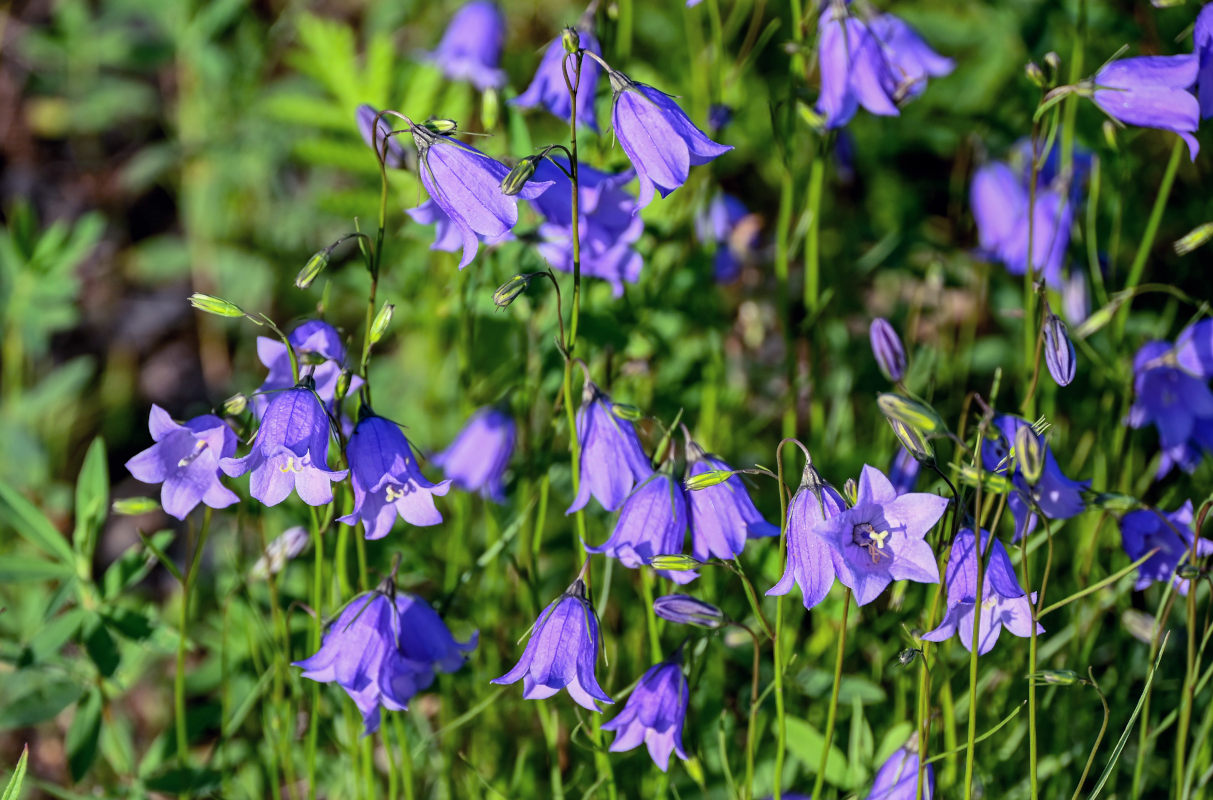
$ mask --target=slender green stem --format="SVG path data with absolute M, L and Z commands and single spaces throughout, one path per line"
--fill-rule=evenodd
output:
M 983 595 L 985 571 L 984 566 L 986 545 L 981 542 L 980 529 L 975 534 L 975 549 L 977 553 L 976 595 L 969 664 L 969 700 L 964 792 L 965 800 L 969 800 L 972 796 L 977 713 L 978 662 L 981 638 L 981 628 L 980 623 L 983 610 Z
M 1037 152 L 1039 132 L 1039 126 L 1034 124 L 1031 140 L 1032 144 L 1029 190 L 1026 262 L 1024 274 L 1023 358 L 1023 379 L 1025 384 L 1030 383 L 1035 366 L 1039 360 L 1033 356 L 1037 353 L 1036 343 L 1038 331 L 1036 324 L 1036 266 L 1034 262 L 1034 238 L 1036 234 L 1034 222 L 1039 174 L 1039 156 Z M 1023 404 L 1024 417 L 1031 420 L 1034 416 L 1033 394 L 1028 394 Z
M 1078 800 L 1083 786 L 1092 766 L 1100 745 L 1106 732 L 1110 714 L 1110 710 L 1105 696 L 1095 680 L 1092 667 L 1088 667 L 1088 675 L 1090 679 L 1090 684 L 1098 694 L 1103 710 L 1103 718 L 1100 730 L 1098 734 L 1071 800 Z
M 654 575 L 652 571 L 647 569 L 641 569 L 641 581 L 643 597 L 646 610 L 646 625 L 648 633 L 650 653 L 651 658 L 654 662 L 660 658 L 661 654 L 660 640 L 658 633 L 656 616 L 653 610 L 653 591 Z
M 1187 645 L 1184 680 L 1179 708 L 1179 721 L 1173 762 L 1174 768 L 1174 788 L 1173 797 L 1181 799 L 1184 795 L 1183 789 L 1192 706 L 1195 700 L 1196 662 L 1197 649 L 1196 638 L 1196 594 L 1195 587 L 1190 585 L 1186 600 L 1186 616 Z
M 774 689 L 776 706 L 777 732 L 773 800 L 782 800 L 782 779 L 786 750 L 786 720 L 783 685 L 784 658 L 782 641 L 783 637 L 783 605 L 784 595 L 777 595 L 776 601 L 773 655 Z M 781 455 L 777 455 L 777 473 L 780 502 L 780 565 L 786 565 L 787 551 L 787 521 L 788 489 L 784 480 L 784 463 Z
M 1029 773 L 1030 795 L 1033 800 L 1038 798 L 1036 699 L 1036 680 L 1035 676 L 1037 659 L 1036 612 L 1033 605 L 1033 615 L 1029 645 L 1028 686 L 1029 737 Z M 1030 599 L 1032 595 L 1032 588 L 1029 549 L 1027 545 L 1029 536 L 1025 530 L 1021 538 L 1021 565 L 1024 589 Z
M 415 800 L 413 759 L 409 746 L 403 719 L 400 714 L 393 714 L 392 719 L 400 754 L 400 765 L 402 769 L 402 781 L 404 792 L 405 800 Z
M 824 165 L 826 144 L 824 140 L 818 140 L 810 170 L 807 209 L 809 221 L 805 247 L 805 280 L 803 290 L 803 300 L 806 311 L 810 319 L 818 310 L 820 299 L 820 261 L 819 240 L 822 192 L 824 179 Z
M 811 797 L 821 798 L 835 724 L 847 633 L 847 622 L 851 597 L 851 589 L 847 587 L 844 591 L 844 606 L 842 614 L 834 672 L 834 678 L 823 741 L 823 748 Z
M 176 672 L 174 686 L 175 730 L 179 762 L 183 765 L 188 764 L 188 730 L 186 722 L 185 683 L 185 664 L 187 648 L 190 598 L 194 580 L 201 562 L 201 555 L 204 549 L 209 535 L 212 511 L 209 507 L 205 509 L 196 545 L 182 585 L 180 628 L 176 664 Z
M 759 701 L 760 649 L 760 640 L 757 634 L 749 627 L 735 623 L 749 634 L 752 640 L 753 656 L 750 704 L 747 723 L 745 746 L 746 768 L 746 781 L 743 797 L 747 800 L 751 800 L 753 796 L 755 757 L 755 732 Z
M 733 561 L 733 570 L 740 578 L 743 584 L 749 604 L 756 618 L 769 638 L 774 639 L 775 634 L 762 611 L 757 595 L 752 583 L 746 574 L 739 559 L 735 557 Z
M 323 572 L 324 562 L 323 543 L 319 510 L 315 507 L 310 507 L 312 541 L 314 553 L 314 564 L 312 590 L 312 598 L 314 621 L 311 633 L 311 652 L 317 652 L 321 645 L 323 630 Z M 316 800 L 316 761 L 319 724 L 320 683 L 312 682 L 310 696 L 311 704 L 306 745 L 306 756 L 308 791 L 309 800 Z

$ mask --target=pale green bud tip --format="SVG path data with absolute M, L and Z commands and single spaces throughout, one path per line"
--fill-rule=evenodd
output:
M 1213 236 L 1213 222 L 1207 222 L 1197 227 L 1175 242 L 1173 247 L 1177 255 L 1186 255 L 1208 242 Z
M 897 439 L 909 454 L 920 462 L 932 461 L 934 457 L 932 449 L 926 438 L 916 429 L 896 419 L 886 418 L 892 428 Z
M 1044 87 L 1046 84 L 1046 79 L 1043 70 L 1034 62 L 1029 62 L 1025 68 L 1026 75 L 1031 82 L 1038 87 Z
M 1044 683 L 1058 685 L 1073 685 L 1084 681 L 1079 674 L 1073 670 L 1063 669 L 1057 670 L 1045 670 L 1037 672 L 1032 675 L 1035 679 Z
M 223 409 L 224 413 L 230 416 L 238 416 L 244 413 L 248 405 L 248 397 L 241 393 L 237 393 L 223 402 Z
M 421 123 L 423 127 L 435 134 L 446 136 L 454 134 L 458 129 L 458 124 L 455 120 L 439 118 L 430 118 Z
M 641 409 L 633 405 L 626 404 L 614 403 L 612 406 L 612 413 L 618 418 L 634 422 L 643 419 L 644 415 Z
M 727 470 L 709 470 L 690 477 L 685 480 L 685 485 L 688 490 L 695 491 L 704 489 L 721 484 L 728 480 L 734 473 Z
M 500 308 L 506 308 L 527 289 L 532 276 L 519 274 L 512 277 L 495 290 L 492 297 L 494 304 Z
M 220 298 L 201 293 L 194 293 L 189 297 L 189 301 L 192 306 L 201 311 L 219 316 L 234 318 L 245 316 L 245 312 L 235 304 Z
M 907 426 L 914 428 L 921 434 L 926 435 L 944 430 L 943 422 L 933 409 L 923 402 L 893 393 L 883 393 L 878 396 L 878 405 L 886 417 L 903 423 Z
M 335 399 L 339 402 L 347 395 L 352 379 L 352 374 L 350 370 L 346 369 L 339 374 L 335 390 Z
M 577 52 L 580 48 L 580 37 L 578 32 L 572 27 L 566 27 L 562 32 L 561 39 L 562 45 L 566 53 L 573 54 Z
M 116 500 L 112 503 L 112 510 L 117 514 L 129 516 L 135 516 L 158 510 L 161 506 L 155 499 L 147 497 L 133 497 Z
M 979 483 L 986 489 L 996 494 L 1005 494 L 1011 492 L 1014 487 L 1005 474 L 998 474 L 983 470 L 979 473 L 973 466 L 965 465 L 958 471 L 962 481 L 969 485 L 975 485 Z
M 654 569 L 682 572 L 692 571 L 703 565 L 702 562 L 688 555 L 682 554 L 665 554 L 652 557 L 650 564 Z
M 812 129 L 818 131 L 823 130 L 827 121 L 825 117 L 818 112 L 814 107 L 806 103 L 797 101 L 796 108 L 799 117 Z
M 529 156 L 522 159 L 507 175 L 501 182 L 501 191 L 508 196 L 514 196 L 520 193 L 535 172 L 536 157 Z
M 300 289 L 307 289 L 324 269 L 328 266 L 331 256 L 330 248 L 325 248 L 310 257 L 295 279 L 295 286 Z
M 385 303 L 374 318 L 370 331 L 370 340 L 372 344 L 378 343 L 386 333 L 392 321 L 395 305 L 390 303 Z
M 1044 452 L 1039 439 L 1031 427 L 1023 426 L 1016 432 L 1014 445 L 1014 455 L 1024 479 L 1030 484 L 1034 484 L 1039 481 L 1043 473 L 1044 463 Z
M 1060 68 L 1061 60 L 1059 55 L 1054 51 L 1047 52 L 1043 58 L 1046 66 L 1051 70 L 1055 72 Z
M 500 94 L 496 89 L 488 88 L 484 93 L 482 97 L 481 112 L 481 119 L 486 129 L 492 129 L 496 127 L 500 116 Z

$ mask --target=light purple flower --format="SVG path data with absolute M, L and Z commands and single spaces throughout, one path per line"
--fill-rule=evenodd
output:
M 742 553 L 747 539 L 778 536 L 780 532 L 779 526 L 767 522 L 756 508 L 739 476 L 733 475 L 723 482 L 709 487 L 687 492 L 693 555 L 698 561 L 706 561 L 713 556 L 728 561 Z M 695 443 L 689 441 L 686 450 L 687 467 L 686 479 L 713 470 L 731 471 L 731 467 L 721 460 L 707 453 Z
M 1198 59 L 1197 96 L 1202 120 L 1213 116 L 1213 3 L 1205 3 L 1197 16 L 1194 27 L 1194 39 L 1195 53 Z
M 970 198 L 979 236 L 980 249 L 984 256 L 1002 263 L 1012 275 L 1022 275 L 1028 268 L 1029 202 L 1028 182 L 1003 162 L 994 162 L 978 169 L 973 179 Z M 1051 286 L 1059 286 L 1073 218 L 1073 204 L 1059 188 L 1050 188 L 1042 183 L 1038 188 L 1032 210 L 1031 248 L 1033 269 Z
M 627 567 L 636 568 L 650 563 L 655 556 L 683 553 L 687 529 L 687 504 L 682 484 L 665 472 L 652 472 L 623 502 L 617 522 L 612 534 L 603 545 L 595 547 L 586 545 L 587 552 L 598 554 L 603 553 L 617 559 Z M 659 573 L 680 584 L 688 583 L 699 576 L 693 571 L 660 570 Z
M 562 120 L 569 121 L 571 114 L 571 102 L 563 71 L 566 53 L 562 39 L 559 35 L 548 47 L 528 88 L 510 103 L 523 108 L 541 106 Z M 597 132 L 598 128 L 594 110 L 595 90 L 601 67 L 592 57 L 583 57 L 580 76 L 577 86 L 577 120 Z M 582 49 L 601 56 L 602 52 L 598 41 L 592 32 L 585 30 L 578 30 Z M 571 56 L 568 61 L 568 80 L 573 81 L 576 74 L 576 56 Z
M 243 458 L 222 458 L 218 464 L 227 475 L 235 477 L 251 471 L 250 494 L 267 506 L 274 506 L 283 501 L 294 488 L 305 503 L 316 506 L 332 502 L 331 483 L 345 478 L 347 470 L 330 470 L 327 461 L 330 432 L 330 420 L 314 393 L 305 387 L 284 390 L 272 395 L 252 444 L 252 451 Z
M 907 746 L 897 750 L 884 763 L 878 771 L 871 791 L 866 800 L 917 800 L 917 776 L 919 765 L 919 754 Z M 921 796 L 922 800 L 931 800 L 935 793 L 934 765 L 928 764 L 925 768 L 923 792 Z
M 1194 135 L 1200 120 L 1201 106 L 1190 90 L 1197 81 L 1200 61 L 1196 54 L 1171 56 L 1145 56 L 1112 61 L 1099 70 L 1093 78 L 1093 100 L 1100 109 L 1118 121 L 1131 125 L 1174 131 L 1188 144 L 1191 160 L 1195 159 L 1199 151 L 1199 144 Z
M 1124 515 L 1120 524 L 1123 546 L 1129 558 L 1135 561 L 1157 548 L 1157 552 L 1138 567 L 1138 577 L 1135 590 L 1143 590 L 1155 582 L 1173 581 L 1176 589 L 1183 597 L 1188 594 L 1190 581 L 1176 574 L 1179 565 L 1190 561 L 1194 539 L 1192 502 L 1188 500 L 1174 512 L 1162 512 L 1151 509 L 1137 510 Z M 1213 555 L 1213 542 L 1200 537 L 1196 542 L 1196 557 L 1203 558 Z
M 1162 456 L 1157 476 L 1160 480 L 1175 466 L 1192 473 L 1205 455 L 1213 450 L 1213 395 L 1207 383 L 1213 375 L 1213 320 L 1203 320 L 1182 331 L 1174 347 L 1163 341 L 1148 342 L 1140 348 L 1134 359 L 1134 400 L 1127 421 L 1131 427 L 1138 428 L 1151 424 L 1157 427 Z
M 576 416 L 577 435 L 580 443 L 580 478 L 578 495 L 565 513 L 572 513 L 584 507 L 592 495 L 609 512 L 619 508 L 638 482 L 647 479 L 653 472 L 649 459 L 644 453 L 632 422 L 615 415 L 610 398 L 596 385 L 587 379 L 584 386 L 582 405 Z
M 993 649 L 1003 628 L 1013 635 L 1026 638 L 1031 636 L 1035 593 L 1029 599 L 1020 585 L 1005 546 L 996 538 L 992 540 L 988 531 L 982 530 L 982 549 L 986 564 L 983 574 L 979 643 L 978 654 L 983 655 Z M 924 641 L 941 642 L 956 634 L 967 651 L 972 650 L 977 591 L 977 564 L 976 539 L 971 529 L 962 529 L 954 541 L 945 574 L 947 589 L 947 607 L 944 618 L 937 628 L 921 637 Z M 1037 622 L 1035 631 L 1040 634 L 1045 629 Z
M 182 424 L 176 423 L 163 408 L 153 403 L 149 416 L 149 429 L 155 444 L 128 460 L 125 466 L 136 479 L 149 484 L 161 483 L 161 504 L 166 513 L 182 520 L 200 503 L 216 509 L 226 508 L 239 500 L 237 496 L 222 485 L 219 479 L 219 459 L 233 455 L 237 444 L 236 435 L 220 418 L 209 414 L 196 417 Z
M 900 381 L 904 377 L 907 361 L 905 351 L 901 341 L 892 325 L 885 318 L 876 318 L 870 323 L 869 334 L 870 344 L 878 366 L 887 379 L 894 382 Z
M 310 376 L 315 385 L 315 390 L 330 412 L 334 410 L 336 390 L 344 365 L 346 349 L 337 330 L 322 320 L 308 320 L 298 325 L 287 337 L 299 360 L 300 377 Z M 274 391 L 292 388 L 295 383 L 286 346 L 278 340 L 266 337 L 257 337 L 257 356 L 269 373 L 251 400 L 255 418 L 261 419 Z M 362 377 L 352 376 L 347 394 L 356 393 L 363 383 Z
M 633 81 L 621 72 L 612 70 L 609 75 L 615 96 L 612 113 L 613 128 L 620 144 L 636 169 L 640 188 L 639 205 L 642 209 L 653 200 L 655 186 L 663 198 L 686 182 L 691 166 L 705 164 L 734 148 L 713 141 L 692 123 L 686 114 L 670 96 L 651 86 Z
M 877 598 L 893 580 L 909 580 L 926 583 L 938 583 L 939 577 L 935 555 L 925 540 L 926 533 L 941 519 L 948 502 L 945 498 L 926 493 L 898 494 L 886 476 L 875 468 L 865 465 L 861 473 L 855 505 L 815 525 L 816 532 L 830 548 L 834 569 L 840 582 L 853 590 L 857 604 L 862 606 Z
M 375 122 L 381 111 L 368 104 L 361 104 L 356 111 L 356 122 L 361 136 L 368 147 L 384 158 L 384 163 L 387 168 L 402 169 L 406 167 L 406 150 L 400 139 L 400 135 L 388 137 L 392 130 L 390 119 L 396 119 L 391 116 L 380 117 L 376 127 Z M 378 137 L 374 136 L 373 129 L 377 127 Z M 386 152 L 383 150 L 386 142 Z
M 616 732 L 616 737 L 609 749 L 613 752 L 629 751 L 644 743 L 653 761 L 663 772 L 667 771 L 671 751 L 684 760 L 688 758 L 682 746 L 682 733 L 689 701 L 689 688 L 682 669 L 680 656 L 676 655 L 651 667 L 646 671 L 629 697 L 624 708 L 615 718 L 601 726 L 603 730 Z
M 504 675 L 491 681 L 495 684 L 510 684 L 522 679 L 524 683 L 523 698 L 528 699 L 547 699 L 564 687 L 574 701 L 590 711 L 600 711 L 595 701 L 614 703 L 602 689 L 595 676 L 595 666 L 599 650 L 598 620 L 588 599 L 585 583 L 579 578 L 563 595 L 546 607 L 534 624 L 525 651 L 516 666 Z
M 717 192 L 707 206 L 701 210 L 696 219 L 696 232 L 698 241 L 715 243 L 714 271 L 716 282 L 729 284 L 740 276 L 744 260 L 756 248 L 758 237 L 758 223 L 738 198 L 724 192 Z
M 721 609 L 706 602 L 685 594 L 673 594 L 658 597 L 653 602 L 653 611 L 657 617 L 682 625 L 690 625 L 707 629 L 718 629 L 729 623 Z
M 449 488 L 450 480 L 435 484 L 426 479 L 419 467 L 409 442 L 396 424 L 386 419 L 370 414 L 360 419 L 348 443 L 346 453 L 350 468 L 355 500 L 351 513 L 338 519 L 342 523 L 353 526 L 360 521 L 364 523 L 365 537 L 369 540 L 381 539 L 390 532 L 398 516 L 411 525 L 428 526 L 441 523 L 443 518 L 435 505 L 434 496 L 444 496 Z
M 433 462 L 441 467 L 456 487 L 466 491 L 476 491 L 485 497 L 499 503 L 504 503 L 503 477 L 514 449 L 517 427 L 509 415 L 495 407 L 484 407 L 474 413 L 449 447 L 432 458 Z
M 1014 517 L 1016 529 L 1014 541 L 1035 529 L 1036 515 L 1033 504 L 1037 505 L 1047 519 L 1067 519 L 1080 513 L 1085 507 L 1083 493 L 1090 481 L 1073 481 L 1063 473 L 1043 436 L 1035 434 L 1044 455 L 1044 465 L 1041 477 L 1034 483 L 1030 483 L 1024 476 L 1018 459 L 1010 458 L 1012 444 L 1019 429 L 1029 425 L 1025 420 L 1011 415 L 1000 415 L 995 418 L 996 433 L 992 431 L 984 442 L 982 451 L 983 469 L 1011 478 L 1014 489 L 1007 500 Z
M 767 596 L 788 594 L 794 584 L 801 588 L 805 609 L 811 609 L 825 599 L 833 585 L 836 575 L 831 549 L 818 533 L 820 524 L 842 513 L 846 508 L 846 502 L 839 493 L 826 483 L 811 464 L 805 467 L 800 485 L 788 506 L 787 527 L 787 559 L 784 573 L 779 582 L 766 592 Z
M 499 89 L 505 86 L 506 76 L 499 66 L 505 39 L 506 19 L 496 4 L 487 0 L 473 0 L 460 8 L 452 18 L 436 50 L 425 55 L 426 59 L 435 62 L 447 77 L 454 80 L 467 80 L 480 90 Z

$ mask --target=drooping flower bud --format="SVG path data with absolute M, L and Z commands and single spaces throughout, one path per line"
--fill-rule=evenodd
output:
M 114 512 L 120 515 L 131 516 L 136 516 L 160 509 L 161 507 L 159 502 L 152 498 L 146 497 L 132 497 L 116 500 L 113 502 L 111 507 Z
M 692 491 L 699 491 L 726 482 L 735 473 L 729 470 L 709 470 L 694 475 L 685 479 L 684 484 L 687 490 Z
M 612 413 L 618 418 L 634 422 L 644 418 L 644 412 L 636 406 L 628 404 L 618 403 L 612 405 Z
M 224 401 L 222 408 L 224 413 L 230 416 L 238 416 L 244 413 L 248 406 L 248 397 L 242 393 L 238 393 Z
M 1173 248 L 1177 255 L 1187 255 L 1213 238 L 1213 222 L 1208 222 L 1198 226 L 1174 243 Z
M 431 117 L 420 124 L 431 132 L 443 136 L 453 136 L 458 130 L 458 123 L 456 120 L 443 118 L 435 118 Z
M 579 50 L 581 45 L 579 33 L 574 27 L 567 27 L 563 29 L 561 36 L 561 42 L 565 52 L 569 54 L 574 54 Z
M 334 403 L 339 405 L 347 395 L 354 377 L 349 369 L 343 369 L 338 376 L 336 383 L 334 395 Z
M 513 276 L 494 291 L 492 296 L 493 302 L 498 308 L 506 308 L 518 297 L 525 292 L 533 275 L 518 274 Z
M 702 562 L 689 555 L 683 554 L 663 554 L 652 557 L 649 566 L 658 570 L 668 570 L 678 572 L 688 572 L 703 566 Z
M 300 271 L 295 280 L 295 287 L 301 289 L 307 289 L 327 266 L 330 262 L 332 247 L 327 247 L 311 256 Z
M 223 317 L 234 318 L 245 316 L 245 312 L 239 306 L 224 299 L 201 293 L 196 292 L 189 297 L 189 301 L 192 306 L 201 311 Z
M 895 419 L 886 418 L 893 430 L 895 435 L 905 450 L 919 462 L 930 463 L 934 461 L 933 451 L 927 439 L 915 428 Z
M 903 423 L 918 430 L 922 434 L 936 433 L 945 430 L 945 425 L 934 409 L 921 401 L 893 393 L 881 393 L 877 399 L 878 405 L 884 415 L 889 418 Z
M 903 377 L 905 372 L 907 360 L 904 348 L 896 332 L 890 323 L 882 318 L 876 318 L 871 323 L 869 333 L 872 350 L 881 371 L 887 379 L 893 382 L 899 382 Z
M 386 333 L 394 315 L 394 304 L 385 302 L 377 314 L 372 323 L 370 330 L 370 340 L 371 344 L 375 344 L 379 342 Z
M 485 90 L 482 96 L 481 109 L 481 120 L 486 129 L 491 129 L 496 127 L 500 114 L 500 96 L 499 91 L 495 88 L 490 88 Z
M 1025 72 L 1028 79 L 1036 86 L 1042 88 L 1046 86 L 1046 79 L 1043 70 L 1034 62 L 1029 62 L 1025 68 Z
M 715 606 L 693 597 L 681 594 L 660 596 L 653 601 L 653 610 L 658 617 L 679 624 L 691 625 L 707 629 L 719 629 L 728 622 L 724 612 Z
M 1056 383 L 1063 387 L 1068 385 L 1073 381 L 1076 371 L 1076 354 L 1074 346 L 1068 335 L 1067 325 L 1058 317 L 1050 311 L 1046 315 L 1043 329 L 1045 357 L 1048 370 Z
M 518 162 L 501 182 L 501 191 L 507 196 L 514 196 L 518 195 L 535 172 L 537 156 L 527 156 Z
M 1030 486 L 1040 481 L 1044 468 L 1044 450 L 1039 438 L 1030 426 L 1022 426 L 1016 430 L 1014 442 L 1014 449 L 1016 461 L 1020 472 Z

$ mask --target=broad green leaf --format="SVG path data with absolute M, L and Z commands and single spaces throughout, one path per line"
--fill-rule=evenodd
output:
M 101 727 L 101 716 L 103 701 L 100 692 L 94 687 L 84 698 L 77 707 L 75 716 L 67 733 L 65 743 L 68 759 L 69 769 L 73 780 L 78 781 L 85 775 L 95 759 Z
M 76 485 L 75 527 L 73 541 L 82 563 L 87 566 L 91 563 L 99 531 L 107 515 L 109 483 L 105 444 L 100 436 L 93 440 L 86 454 Z
M 821 762 L 822 749 L 824 745 L 824 736 L 806 721 L 798 718 L 786 718 L 787 748 L 801 760 L 808 771 L 815 774 Z M 845 789 L 849 787 L 847 761 L 842 752 L 832 745 L 827 758 L 825 779 L 828 784 Z
M 108 630 L 102 617 L 97 614 L 91 613 L 84 626 L 82 639 L 86 650 L 102 676 L 107 678 L 112 676 L 117 668 L 119 661 L 117 645 L 112 635 Z
M 47 554 L 52 556 L 65 565 L 74 566 L 75 555 L 70 545 L 63 536 L 37 507 L 5 482 L 0 481 L 0 518 L 13 527 L 18 534 Z
M 0 729 L 25 727 L 52 719 L 82 696 L 84 689 L 74 681 L 58 675 L 48 675 L 42 672 L 31 674 L 29 669 L 5 677 L 6 689 L 0 699 Z
M 73 608 L 47 621 L 28 642 L 28 647 L 34 663 L 39 663 L 59 652 L 63 645 L 73 638 L 87 618 L 87 612 L 79 608 Z

